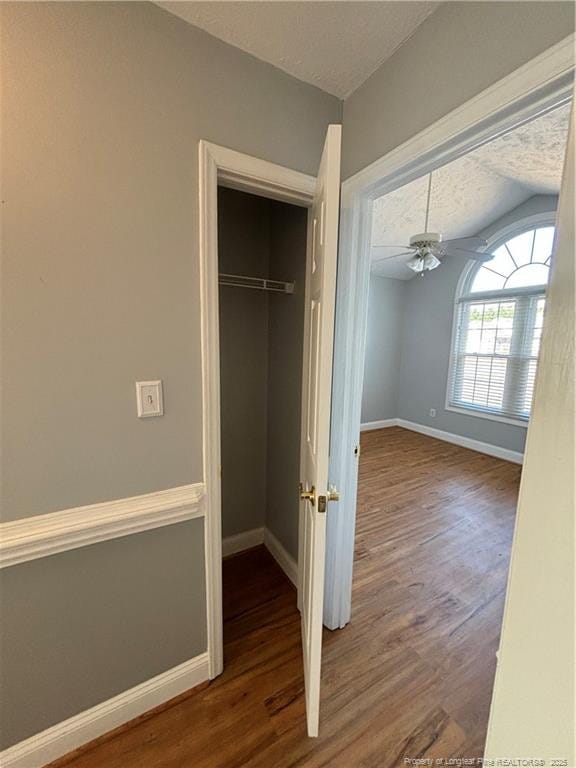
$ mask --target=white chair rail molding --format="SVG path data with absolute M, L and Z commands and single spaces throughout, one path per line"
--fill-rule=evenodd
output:
M 196 483 L 141 495 L 63 510 L 0 524 L 0 567 L 6 567 L 77 548 L 193 519 L 204 515 L 204 483 Z

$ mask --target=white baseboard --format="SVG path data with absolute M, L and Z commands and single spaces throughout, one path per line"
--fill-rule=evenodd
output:
M 223 557 L 229 556 L 254 547 L 264 543 L 264 527 L 246 531 L 223 539 L 222 544 L 222 553 Z
M 518 452 L 503 448 L 498 446 L 444 431 L 424 425 L 412 422 L 402 419 L 396 419 L 397 426 L 416 432 L 450 443 L 518 464 L 523 464 L 523 453 Z
M 40 768 L 156 707 L 209 679 L 208 653 L 204 653 L 81 713 L 51 727 L 7 749 L 0 753 L 0 763 L 3 768 Z
M 398 419 L 394 418 L 382 420 L 379 421 L 367 422 L 360 425 L 360 430 L 361 432 L 381 429 L 398 425 Z
M 266 528 L 264 531 L 264 544 L 270 553 L 295 587 L 298 588 L 298 567 L 297 562 L 288 552 L 270 530 Z
M 397 426 L 429 436 L 437 439 L 518 464 L 523 464 L 523 453 L 455 434 L 417 423 L 398 418 L 389 419 L 361 424 L 360 431 L 368 431 Z
M 296 560 L 292 557 L 280 542 L 268 528 L 257 528 L 223 539 L 222 544 L 222 553 L 223 557 L 238 553 L 256 546 L 263 544 L 268 550 L 293 584 L 297 587 L 298 577 L 298 568 Z

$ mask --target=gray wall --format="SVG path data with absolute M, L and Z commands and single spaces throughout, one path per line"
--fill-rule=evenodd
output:
M 3 569 L 0 573 L 2 695 L 0 699 L 1 748 L 8 746 L 171 668 L 206 650 L 206 613 L 202 519 L 182 523 L 74 550 Z
M 269 298 L 268 397 L 268 436 L 266 525 L 294 558 L 298 558 L 298 539 L 300 459 L 303 341 L 304 324 L 307 222 L 307 210 L 273 202 L 272 207 L 272 230 L 270 278 L 295 281 L 295 292 L 290 296 L 271 294 Z
M 397 283 L 396 288 L 380 287 L 383 278 L 371 277 L 368 333 L 363 392 L 362 423 L 396 417 L 519 452 L 524 450 L 526 428 L 445 410 L 445 404 L 455 297 L 458 283 L 466 262 L 457 258 L 446 258 L 439 269 L 407 281 L 384 279 L 388 283 Z M 478 235 L 488 238 L 507 226 L 534 214 L 555 211 L 558 198 L 552 195 L 539 195 L 533 197 L 493 223 Z M 395 348 L 391 329 L 400 327 L 399 364 L 392 368 L 395 358 L 385 358 L 381 350 Z M 397 390 L 395 413 L 384 393 Z M 389 301 L 389 310 L 373 305 Z M 430 408 L 436 409 L 436 417 L 430 416 Z M 381 339 L 375 349 L 374 339 Z M 394 375 L 397 381 L 389 382 Z
M 343 159 L 343 178 L 348 177 L 427 127 L 446 114 L 573 32 L 574 28 L 574 4 L 569 2 L 448 2 L 442 4 L 416 31 L 344 104 Z
M 298 484 L 300 472 L 300 427 L 307 222 L 307 210 L 229 189 L 219 189 L 219 238 L 220 272 L 295 281 L 295 290 L 293 295 L 277 294 L 226 286 L 220 286 L 222 505 L 222 537 L 266 526 L 296 559 L 298 551 Z
M 372 275 L 370 283 L 364 378 L 361 417 L 362 423 L 394 418 L 398 416 L 398 403 L 399 371 L 401 354 L 403 311 L 408 283 L 400 280 Z
M 5 521 L 202 480 L 200 335 L 197 251 L 197 148 L 201 137 L 310 173 L 316 172 L 328 122 L 340 122 L 341 102 L 219 41 L 150 3 L 0 3 L 2 43 L 2 330 L 2 514 Z M 193 523 L 185 540 L 176 526 L 7 569 L 3 593 L 12 629 L 2 648 L 3 699 L 11 704 L 4 736 L 7 745 L 205 650 L 202 570 L 198 560 L 202 539 L 201 524 Z M 164 379 L 165 417 L 137 420 L 133 382 L 149 378 Z M 17 651 L 30 645 L 33 631 L 38 664 L 28 675 Z M 92 615 L 98 619 L 98 631 L 90 641 Z
M 150 3 L 1 3 L 3 98 L 2 128 L 4 338 L 2 514 L 5 520 L 162 489 L 202 479 L 200 345 L 197 249 L 197 140 L 205 139 L 315 174 L 328 122 L 340 122 L 341 102 L 223 43 Z M 165 417 L 145 420 L 136 419 L 134 381 L 162 377 L 165 385 Z
M 400 392 L 398 404 L 398 417 L 410 421 L 512 450 L 523 452 L 527 428 L 445 410 L 445 403 L 455 296 L 457 285 L 463 269 L 463 260 L 458 258 L 445 258 L 442 267 L 427 274 L 423 278 L 415 277 L 410 280 L 407 287 L 400 373 Z M 436 417 L 430 417 L 429 408 L 436 408 Z
M 219 292 L 221 395 L 222 533 L 224 537 L 265 526 L 266 497 L 268 364 L 268 296 L 266 292 L 221 285 Z M 260 276 L 268 275 L 270 254 L 270 200 L 220 187 L 218 195 L 219 270 L 226 273 Z
M 558 195 L 551 194 L 547 195 L 543 194 L 533 196 L 486 227 L 478 233 L 478 236 L 488 240 L 497 235 L 505 228 L 532 216 L 543 214 L 550 214 L 551 221 L 555 220 L 559 200 Z

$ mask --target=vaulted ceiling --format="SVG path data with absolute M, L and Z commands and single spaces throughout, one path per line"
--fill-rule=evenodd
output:
M 569 107 L 563 107 L 531 122 L 438 169 L 433 172 L 428 231 L 439 232 L 447 239 L 474 235 L 531 197 L 537 194 L 559 194 L 569 122 Z M 406 265 L 411 256 L 380 260 L 384 257 L 405 251 L 403 247 L 396 249 L 383 246 L 408 244 L 410 236 L 424 231 L 428 180 L 426 175 L 375 201 L 373 209 L 372 250 L 372 273 L 402 279 L 409 279 L 415 275 Z
M 386 0 L 345 2 L 320 1 L 200 2 L 179 0 L 175 2 L 156 2 L 163 8 L 216 37 L 275 66 L 289 74 L 340 98 L 345 98 L 363 83 L 415 30 L 438 6 L 440 2 L 390 2 Z

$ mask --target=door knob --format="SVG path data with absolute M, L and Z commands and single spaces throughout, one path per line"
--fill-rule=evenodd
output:
M 328 501 L 339 501 L 340 499 L 340 495 L 337 489 L 333 485 L 329 485 L 327 496 Z
M 304 484 L 300 483 L 299 488 L 300 499 L 310 501 L 313 507 L 315 505 L 316 495 L 315 488 L 313 485 L 309 490 L 305 490 L 303 485 Z

